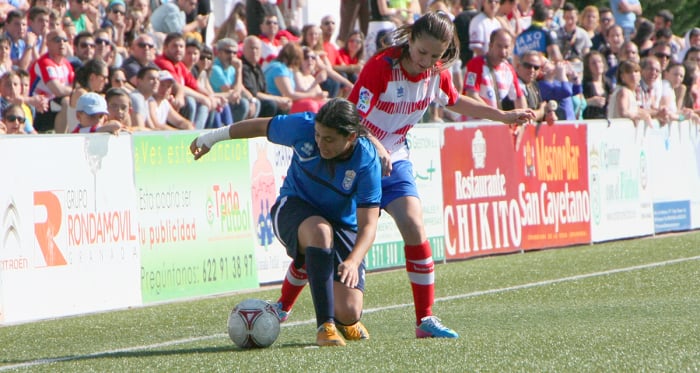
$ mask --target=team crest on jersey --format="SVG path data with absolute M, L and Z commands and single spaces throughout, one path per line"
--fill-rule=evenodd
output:
M 356 172 L 353 170 L 348 170 L 345 172 L 345 176 L 343 180 L 342 185 L 343 189 L 348 190 L 350 190 L 353 184 L 353 182 L 356 176 Z
M 367 89 L 363 87 L 360 90 L 357 104 L 356 106 L 358 110 L 364 113 L 366 113 L 369 111 L 373 94 Z
M 469 86 L 474 86 L 476 82 L 476 74 L 473 72 L 468 72 L 467 76 L 466 85 Z
M 398 87 L 396 91 L 397 98 L 403 98 L 405 93 L 404 87 Z
M 308 143 L 304 143 L 301 147 L 301 152 L 303 152 L 306 156 L 310 156 L 314 150 L 314 146 L 311 143 L 307 142 Z

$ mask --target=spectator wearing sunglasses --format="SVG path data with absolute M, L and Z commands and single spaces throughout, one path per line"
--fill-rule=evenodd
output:
M 22 133 L 37 133 L 33 127 L 33 119 L 35 111 L 33 107 L 29 106 L 26 102 L 27 98 L 22 96 L 21 77 L 17 72 L 12 71 L 0 77 L 0 115 L 4 114 L 11 106 L 19 106 L 23 111 L 23 124 Z
M 260 107 L 260 101 L 256 99 L 243 89 L 242 76 L 242 61 L 237 57 L 238 51 L 238 44 L 234 39 L 228 38 L 223 38 L 216 43 L 216 58 L 214 58 L 209 76 L 209 82 L 214 92 L 227 94 L 230 108 L 233 116 L 234 122 L 249 118 L 254 118 Z
M 95 57 L 96 44 L 92 33 L 85 31 L 76 34 L 73 40 L 73 55 L 67 58 L 72 66 L 74 71 L 77 71 L 87 61 Z
M 131 43 L 129 50 L 129 56 L 123 61 L 121 66 L 125 73 L 128 81 L 133 87 L 137 87 L 137 75 L 140 70 L 145 67 L 157 67 L 154 62 L 156 55 L 156 46 L 152 37 L 148 34 L 140 34 Z
M 549 124 L 553 124 L 557 119 L 555 112 L 547 109 L 547 102 L 543 100 L 537 81 L 537 80 L 543 61 L 542 55 L 540 51 L 531 50 L 522 55 L 516 64 L 516 71 L 520 85 L 526 100 L 528 108 L 533 109 L 536 121 L 545 121 Z M 503 110 L 510 110 L 515 107 L 511 105 L 504 105 Z
M 666 41 L 662 40 L 656 40 L 646 56 L 650 57 L 652 56 L 658 59 L 661 65 L 662 71 L 665 71 L 672 60 L 674 58 L 672 52 L 672 47 L 670 43 Z
M 93 33 L 95 44 L 95 57 L 104 61 L 109 66 L 121 66 L 124 57 L 118 52 L 118 48 L 112 41 L 111 29 L 99 29 Z
M 591 50 L 601 50 L 606 44 L 606 40 L 605 36 L 607 29 L 615 24 L 615 20 L 613 15 L 611 9 L 607 7 L 599 7 L 599 25 L 594 36 L 591 38 L 592 44 Z
M 275 59 L 278 55 L 282 47 L 280 41 L 277 36 L 280 30 L 277 15 L 266 15 L 260 26 L 261 33 L 257 35 L 261 42 L 261 51 L 263 66 Z
M 47 37 L 48 41 L 48 52 L 42 56 L 31 65 L 29 70 L 30 74 L 31 88 L 29 95 L 42 95 L 51 100 L 49 111 L 37 115 L 34 125 L 38 132 L 43 132 L 54 130 L 56 117 L 61 108 L 61 104 L 63 100 L 67 101 L 67 97 L 71 94 L 74 77 L 74 71 L 66 56 L 69 50 L 69 41 L 64 30 L 57 30 L 49 33 Z
M 125 45 L 125 35 L 127 31 L 126 10 L 126 5 L 124 0 L 111 0 L 105 11 L 105 16 L 101 25 L 100 29 L 108 29 L 116 47 L 123 48 Z
M 28 134 L 25 129 L 26 117 L 23 109 L 20 105 L 16 104 L 11 104 L 8 108 L 4 110 L 2 117 L 2 122 L 0 125 L 1 129 L 4 124 L 5 134 Z M 0 128 L 0 134 L 2 131 Z

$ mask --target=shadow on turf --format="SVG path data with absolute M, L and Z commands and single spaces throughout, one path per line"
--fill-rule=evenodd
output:
M 86 355 L 78 355 L 44 358 L 28 360 L 15 360 L 1 359 L 0 364 L 30 364 L 49 361 L 54 362 L 79 361 L 106 358 L 117 358 L 140 357 L 194 354 L 232 352 L 245 352 L 252 349 L 243 349 L 231 344 L 231 346 L 226 346 L 199 348 L 159 350 L 122 351 L 101 353 Z M 305 343 L 286 343 L 273 345 L 279 348 L 302 348 L 316 345 Z

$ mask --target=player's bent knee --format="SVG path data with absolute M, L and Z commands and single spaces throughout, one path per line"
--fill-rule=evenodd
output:
M 329 248 L 333 246 L 333 228 L 327 220 L 319 216 L 312 216 L 302 222 L 298 229 L 298 237 L 300 245 L 303 247 L 313 246 L 314 247 Z

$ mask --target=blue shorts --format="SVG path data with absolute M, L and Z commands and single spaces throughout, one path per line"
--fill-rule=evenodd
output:
M 299 198 L 293 197 L 282 197 L 275 203 L 271 209 L 271 213 L 273 229 L 279 241 L 285 246 L 288 256 L 294 260 L 295 267 L 300 268 L 305 262 L 305 257 L 299 253 L 298 244 L 298 229 L 303 221 L 312 216 L 318 216 L 323 217 L 316 208 Z M 353 248 L 356 241 L 357 235 L 356 231 L 347 227 L 329 221 L 333 229 L 334 233 L 333 241 L 334 267 L 337 269 L 338 265 L 348 257 Z M 359 281 L 356 288 L 363 291 L 365 287 L 366 259 L 363 259 L 358 268 Z M 340 281 L 337 271 L 338 270 L 334 270 L 334 281 Z
M 392 171 L 390 175 L 382 178 L 382 196 L 380 208 L 384 209 L 389 204 L 398 198 L 403 197 L 412 196 L 419 198 L 418 192 L 416 187 L 414 174 L 411 161 L 405 160 L 401 160 L 392 164 Z

